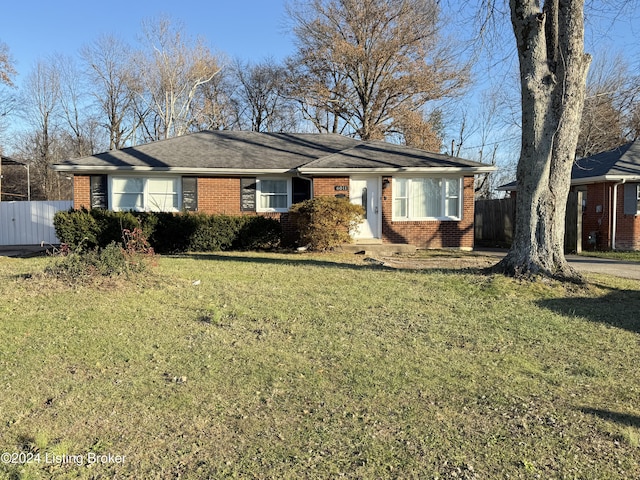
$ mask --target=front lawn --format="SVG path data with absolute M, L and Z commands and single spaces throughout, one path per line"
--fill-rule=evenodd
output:
M 603 258 L 623 261 L 640 262 L 640 251 L 584 251 L 580 253 L 581 256 L 599 258 Z
M 38 274 L 51 259 L 0 259 L 0 452 L 11 453 L 0 461 L 0 479 L 37 478 L 365 478 L 539 478 L 624 479 L 640 477 L 640 372 L 637 362 L 640 339 L 640 286 L 637 282 L 591 275 L 588 288 L 551 282 L 525 283 L 499 276 L 482 276 L 471 271 L 390 269 L 356 256 L 242 253 L 161 258 L 147 276 L 71 287 Z

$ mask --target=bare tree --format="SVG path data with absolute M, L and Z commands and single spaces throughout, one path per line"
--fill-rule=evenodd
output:
M 279 132 L 294 131 L 296 124 L 293 103 L 285 96 L 285 89 L 287 74 L 284 67 L 277 65 L 273 59 L 268 59 L 262 62 L 254 64 L 236 61 L 233 69 L 238 85 L 234 97 L 238 106 L 239 119 L 241 128 L 259 132 Z
M 587 82 L 586 97 L 581 122 L 577 151 L 577 157 L 584 157 L 615 148 L 634 138 L 634 128 L 632 123 L 633 109 L 637 105 L 640 91 L 637 79 L 630 75 L 626 60 L 620 55 L 599 55 L 591 66 Z
M 14 66 L 14 62 L 10 54 L 8 46 L 4 43 L 0 41 L 0 84 L 4 84 L 9 86 L 13 86 L 13 78 L 16 73 Z
M 140 54 L 136 61 L 140 69 L 139 82 L 140 93 L 153 115 L 145 127 L 153 140 L 183 135 L 189 131 L 195 124 L 192 106 L 195 98 L 202 86 L 210 82 L 221 69 L 217 61 L 201 39 L 193 41 L 186 37 L 181 26 L 175 27 L 167 17 L 160 20 L 145 22 L 143 26 L 144 34 L 149 48 Z
M 225 68 L 215 75 L 213 79 L 205 84 L 201 85 L 196 96 L 191 105 L 191 115 L 193 128 L 198 131 L 211 129 L 216 130 L 230 130 L 235 128 L 239 128 L 239 119 L 238 106 L 234 96 L 234 92 L 237 88 L 233 73 L 231 69 Z
M 103 121 L 99 123 L 108 132 L 110 150 L 124 148 L 132 139 L 136 128 L 141 121 L 140 115 L 136 115 L 133 67 L 131 47 L 116 37 L 112 36 L 102 36 L 92 43 L 82 48 L 80 53 L 86 68 L 85 74 L 93 86 L 91 91 Z
M 347 128 L 362 139 L 379 139 L 403 129 L 412 128 L 424 131 L 424 118 L 421 113 L 427 102 L 445 97 L 458 91 L 468 80 L 468 67 L 459 64 L 450 45 L 442 40 L 438 24 L 439 12 L 438 2 L 434 0 L 311 0 L 289 6 L 289 14 L 293 22 L 298 45 L 298 52 L 295 60 L 296 76 L 303 84 L 297 91 L 305 91 L 304 104 L 308 106 L 306 116 L 316 124 L 331 131 L 343 131 Z
M 0 41 L 0 86 L 14 88 L 13 78 L 17 73 L 14 66 L 14 62 L 11 56 L 7 45 Z M 0 119 L 10 113 L 16 105 L 15 96 L 0 88 Z
M 578 275 L 568 264 L 564 255 L 564 241 L 566 202 L 570 185 L 570 173 L 574 161 L 585 94 L 587 74 L 591 58 L 584 51 L 584 0 L 545 0 L 541 7 L 539 0 L 510 0 L 511 21 L 515 35 L 520 68 L 522 119 L 521 151 L 517 169 L 516 225 L 513 243 L 506 257 L 496 266 L 496 270 L 512 275 L 542 274 L 576 279 Z
M 60 109 L 63 120 L 62 134 L 68 138 L 67 142 L 71 147 L 70 156 L 77 157 L 94 154 L 98 141 L 96 137 L 95 125 L 96 121 L 89 109 L 87 100 L 89 99 L 88 89 L 85 81 L 85 77 L 72 57 L 60 55 L 56 55 L 50 60 L 55 66 L 59 80 L 59 101 Z
M 394 119 L 394 129 L 400 137 L 403 143 L 410 146 L 434 152 L 439 152 L 442 147 L 442 116 L 440 111 L 436 110 L 427 117 L 421 111 L 411 110 L 399 110 Z
M 304 118 L 312 124 L 319 133 L 349 134 L 350 124 L 348 120 L 352 117 L 341 99 L 347 98 L 348 75 L 340 70 L 340 66 L 299 55 L 298 58 L 290 58 L 286 61 L 289 74 L 286 84 L 287 96 L 297 103 Z
M 60 147 L 61 129 L 60 122 L 63 117 L 61 102 L 61 78 L 58 66 L 52 59 L 38 61 L 24 83 L 22 103 L 24 107 L 26 120 L 31 129 L 22 134 L 18 146 L 18 157 L 30 163 L 35 183 L 44 199 L 58 199 L 68 197 L 69 186 L 64 184 L 64 178 L 50 169 L 50 164 L 56 161 L 70 156 L 69 151 Z
M 628 138 L 634 141 L 640 138 L 640 102 L 637 102 L 631 110 L 627 119 L 627 125 L 629 130 L 628 134 Z

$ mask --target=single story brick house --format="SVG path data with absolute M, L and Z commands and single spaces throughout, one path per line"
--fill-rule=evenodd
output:
M 576 192 L 582 206 L 581 215 L 582 246 L 587 249 L 610 250 L 640 250 L 640 139 L 609 151 L 576 160 L 573 166 L 571 176 L 571 191 Z M 499 187 L 499 190 L 517 192 L 516 182 Z
M 336 134 L 284 134 L 237 131 L 204 131 L 170 139 L 66 161 L 53 165 L 54 170 L 72 174 L 74 181 L 74 208 L 102 208 L 114 210 L 159 211 L 195 211 L 213 214 L 244 215 L 263 215 L 280 219 L 286 228 L 288 208 L 294 203 L 318 196 L 332 195 L 346 198 L 365 207 L 366 215 L 359 229 L 353 235 L 357 243 L 403 243 L 425 248 L 473 248 L 474 175 L 492 172 L 495 167 L 463 159 L 380 141 L 363 141 Z

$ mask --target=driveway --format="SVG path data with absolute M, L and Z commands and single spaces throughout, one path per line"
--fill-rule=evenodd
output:
M 580 272 L 606 274 L 626 278 L 640 280 L 640 263 L 618 260 L 589 257 L 574 255 L 567 255 L 566 258 L 571 266 Z M 505 256 L 507 251 L 500 249 L 475 249 L 474 253 L 481 255 L 493 256 L 497 258 L 501 258 Z

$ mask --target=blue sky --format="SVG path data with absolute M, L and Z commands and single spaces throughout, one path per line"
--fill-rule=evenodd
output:
M 260 61 L 270 57 L 280 60 L 294 52 L 293 37 L 286 27 L 285 0 L 215 0 L 186 4 L 173 0 L 114 0 L 98 3 L 85 0 L 31 0 L 13 0 L 3 5 L 1 14 L 0 41 L 7 44 L 15 61 L 18 73 L 17 84 L 29 73 L 37 60 L 53 54 L 75 56 L 81 47 L 96 40 L 103 34 L 113 34 L 135 46 L 143 20 L 164 15 L 183 23 L 187 33 L 192 36 L 203 36 L 213 52 L 220 52 L 231 58 Z M 640 12 L 627 2 L 626 11 L 599 13 L 593 9 L 589 14 L 586 41 L 586 50 L 595 55 L 624 54 L 636 75 L 640 75 Z M 452 121 L 445 143 L 450 145 L 451 139 L 457 137 L 456 119 L 465 110 L 469 115 L 478 117 L 482 108 L 479 101 L 479 90 L 495 85 L 506 84 L 516 66 L 515 41 L 508 29 L 501 47 L 507 52 L 502 61 L 487 67 L 480 64 L 476 69 L 476 86 L 450 110 L 448 120 Z M 471 1 L 467 12 L 454 14 L 446 23 L 457 37 L 473 34 L 473 26 L 464 14 L 469 14 L 476 4 Z M 500 130 L 491 135 L 496 142 L 514 138 L 513 133 Z M 477 154 L 476 141 L 467 142 L 471 150 L 463 153 L 471 158 Z M 442 3 L 454 9 L 459 5 L 456 0 Z M 506 149 L 513 152 L 513 145 L 505 145 Z M 509 28 L 508 19 L 504 18 L 505 28 Z
M 228 1 L 208 1 L 193 3 L 164 0 L 151 1 L 129 0 L 112 0 L 104 2 L 94 2 L 85 0 L 37 1 L 16 0 L 3 4 L 1 16 L 0 40 L 7 44 L 14 58 L 19 75 L 26 76 L 39 58 L 56 53 L 74 56 L 82 46 L 95 40 L 102 34 L 111 34 L 135 44 L 143 20 L 163 15 L 182 22 L 189 35 L 205 37 L 212 51 L 220 51 L 231 57 L 259 61 L 271 56 L 277 60 L 293 52 L 292 37 L 286 33 L 284 26 L 286 20 L 284 2 L 278 1 Z

